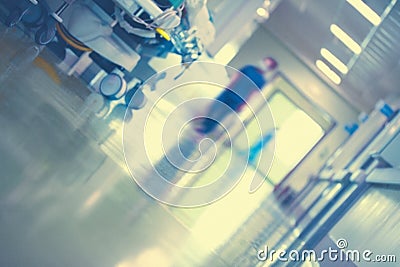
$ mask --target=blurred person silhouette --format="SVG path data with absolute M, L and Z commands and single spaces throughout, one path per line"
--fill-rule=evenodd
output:
M 246 103 L 251 94 L 262 89 L 275 76 L 278 63 L 272 57 L 267 57 L 261 60 L 259 67 L 250 65 L 245 66 L 233 76 L 230 83 L 208 108 L 206 116 L 199 118 L 196 122 L 194 129 L 197 134 L 192 134 L 193 128 L 188 128 L 182 131 L 178 145 L 169 149 L 165 156 L 154 165 L 154 169 L 165 179 L 172 182 L 176 182 L 187 173 L 187 170 L 192 170 L 195 165 L 200 166 L 201 169 L 213 160 L 199 152 L 199 137 L 211 133 L 226 116 L 233 112 L 239 112 Z M 253 156 L 250 160 L 254 162 L 261 149 L 258 145 L 251 151 Z M 207 146 L 212 143 L 203 143 L 201 151 L 208 151 Z M 230 108 L 230 113 L 227 113 L 227 107 Z M 262 140 L 266 143 L 270 140 Z M 213 119 L 207 118 L 212 116 Z
M 247 101 L 254 92 L 260 90 L 275 77 L 278 67 L 277 61 L 271 57 L 265 57 L 260 62 L 259 66 L 247 65 L 240 69 L 240 73 L 235 74 L 228 86 L 223 91 L 210 106 L 208 110 L 207 115 L 201 118 L 200 121 L 196 127 L 197 132 L 204 135 L 211 133 L 219 124 L 223 120 L 232 112 L 240 112 L 245 105 Z M 227 112 L 227 108 L 231 108 L 231 112 Z

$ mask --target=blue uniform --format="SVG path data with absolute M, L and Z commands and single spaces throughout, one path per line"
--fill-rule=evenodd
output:
M 210 107 L 209 113 L 213 119 L 204 119 L 202 126 L 201 132 L 206 134 L 210 132 L 218 125 L 218 121 L 220 121 L 227 116 L 226 109 L 221 108 L 221 104 L 219 101 L 225 104 L 229 107 L 235 112 L 239 111 L 246 102 L 249 97 L 254 91 L 261 90 L 266 83 L 263 73 L 263 71 L 254 66 L 248 65 L 239 70 L 242 74 L 235 77 L 229 85 L 216 99 L 217 101 Z

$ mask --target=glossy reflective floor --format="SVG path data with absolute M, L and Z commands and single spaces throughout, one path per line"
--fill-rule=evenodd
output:
M 28 39 L 23 38 L 19 32 L 11 30 L 5 34 L 2 26 L 1 54 L 0 121 L 2 126 L 0 142 L 1 173 L 0 188 L 0 245 L 1 249 L 0 266 L 195 266 L 200 266 L 203 259 L 196 256 L 208 257 L 211 253 L 206 247 L 198 245 L 190 237 L 189 231 L 172 216 L 169 210 L 147 197 L 133 182 L 126 171 L 105 153 L 100 144 L 109 133 L 110 129 L 105 121 L 82 121 L 81 110 L 88 91 L 80 82 L 62 75 L 45 63 L 55 59 L 43 51 L 33 64 L 26 57 L 21 61 L 20 54 L 35 51 Z M 214 256 L 215 266 L 224 266 L 223 262 Z
M 400 203 L 399 186 L 376 185 L 370 188 L 366 193 L 330 232 L 331 237 L 335 240 L 346 237 L 349 245 L 349 249 L 357 249 L 361 251 L 369 250 L 373 253 L 371 259 L 376 255 L 396 255 L 397 262 L 392 262 L 380 263 L 385 266 L 398 266 L 400 251 L 400 238 L 399 234 L 400 220 Z M 368 263 L 364 262 L 364 266 L 376 266 L 377 262 L 372 262 Z
M 143 193 L 130 177 L 121 159 L 120 148 L 121 137 L 114 133 L 122 121 L 98 119 L 85 110 L 85 100 L 90 92 L 75 78 L 68 77 L 54 68 L 55 59 L 47 50 L 42 51 L 16 29 L 6 30 L 1 24 L 0 77 L 0 120 L 1 124 L 0 153 L 1 178 L 0 183 L 0 266 L 116 266 L 121 267 L 134 266 L 233 266 L 232 252 L 225 255 L 217 253 L 217 249 L 225 246 L 235 248 L 239 244 L 226 244 L 227 240 L 243 222 L 234 219 L 237 214 L 243 214 L 242 219 L 247 217 L 255 208 L 251 200 L 244 204 L 237 194 L 218 205 L 196 209 L 179 209 L 160 204 Z M 266 184 L 261 196 L 266 196 L 273 189 Z M 252 240 L 250 238 L 238 251 L 245 250 Z M 253 234 L 260 231 L 260 226 Z

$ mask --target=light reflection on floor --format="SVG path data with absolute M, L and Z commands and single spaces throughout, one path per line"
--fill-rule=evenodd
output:
M 1 171 L 0 192 L 0 230 L 1 266 L 152 266 L 202 266 L 207 258 L 216 266 L 227 266 L 227 262 L 215 253 L 215 249 L 223 244 L 235 230 L 259 204 L 259 199 L 269 193 L 272 188 L 265 186 L 258 195 L 247 196 L 248 181 L 228 197 L 216 205 L 204 209 L 192 225 L 184 224 L 182 212 L 160 204 L 151 199 L 138 188 L 118 161 L 118 150 L 112 147 L 120 140 L 102 120 L 88 118 L 83 122 L 78 114 L 88 93 L 81 83 L 75 81 L 56 71 L 57 79 L 48 75 L 48 70 L 41 68 L 37 64 L 28 62 L 3 76 L 0 88 L 0 121 L 2 126 L 0 144 Z M 20 35 L 13 30 L 2 36 L 0 72 L 4 73 L 9 62 L 19 49 L 26 49 L 32 43 L 20 42 Z M 52 57 L 44 51 L 40 56 L 42 60 L 51 62 Z M 193 217 L 199 210 L 186 210 L 185 216 Z M 239 216 L 240 220 L 235 220 L 235 216 Z
M 368 191 L 355 205 L 353 209 L 346 214 L 343 218 L 330 232 L 330 236 L 335 240 L 341 238 L 345 238 L 349 245 L 349 249 L 362 251 L 369 250 L 373 252 L 373 256 L 378 255 L 396 255 L 398 262 L 388 262 L 383 264 L 386 266 L 398 266 L 400 254 L 400 235 L 397 233 L 400 225 L 400 202 L 399 187 L 391 186 L 373 186 Z M 363 266 L 376 266 L 377 262 L 362 262 Z
M 184 245 L 181 240 L 190 233 L 160 205 L 145 195 L 133 182 L 126 171 L 99 147 L 102 138 L 110 129 L 100 120 L 90 122 L 93 127 L 78 122 L 77 114 L 87 93 L 79 82 L 75 82 L 60 74 L 61 85 L 57 85 L 44 70 L 33 64 L 28 64 L 4 76 L 0 89 L 0 120 L 2 127 L 0 143 L 1 172 L 0 191 L 1 251 L 0 266 L 137 266 L 138 262 L 144 266 L 177 266 L 200 265 L 202 259 L 196 258 L 198 251 L 208 250 L 194 243 Z M 25 49 L 28 44 L 22 43 L 11 32 L 2 40 L 0 72 L 7 68 L 8 59 L 19 49 Z M 216 266 L 224 266 L 215 258 Z M 47 60 L 49 55 L 42 54 Z M 74 91 L 81 92 L 79 96 Z M 211 254 L 207 251 L 203 255 Z

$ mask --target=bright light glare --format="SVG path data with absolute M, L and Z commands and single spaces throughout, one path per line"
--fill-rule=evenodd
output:
M 321 138 L 324 133 L 323 129 L 302 110 L 296 110 L 284 121 L 277 132 L 276 156 L 278 160 L 287 166 L 293 168 Z
M 317 60 L 316 63 L 316 65 L 320 71 L 321 71 L 333 82 L 338 85 L 341 83 L 341 78 L 323 62 L 321 60 Z
M 87 199 L 84 204 L 84 209 L 88 209 L 92 207 L 97 203 L 100 198 L 102 194 L 103 193 L 99 190 L 91 194 Z
M 256 12 L 257 12 L 257 15 L 261 17 L 265 17 L 268 16 L 268 11 L 266 9 L 262 8 L 258 8 Z
M 371 23 L 376 26 L 380 24 L 381 23 L 381 19 L 379 15 L 372 10 L 367 4 L 360 0 L 347 0 L 348 3 L 352 6 Z
M 154 267 L 170 267 L 171 265 L 171 256 L 166 253 L 165 251 L 160 248 L 154 247 L 156 248 L 151 248 L 142 252 L 137 256 L 132 258 L 126 259 L 117 264 L 115 267 L 135 267 L 139 266 Z
M 202 244 L 211 249 L 216 249 L 223 244 L 230 241 L 229 240 L 232 236 L 246 221 L 251 215 L 260 205 L 267 195 L 271 193 L 273 188 L 266 183 L 254 194 L 249 194 L 249 185 L 255 175 L 261 175 L 250 168 L 248 168 L 242 179 L 234 189 L 222 199 L 205 208 L 205 211 L 197 221 L 192 230 L 193 237 Z
M 335 68 L 341 72 L 341 73 L 346 74 L 348 73 L 348 69 L 346 65 L 339 59 L 328 50 L 324 48 L 322 48 L 320 52 L 323 57 L 332 64 Z
M 215 62 L 222 64 L 226 64 L 228 63 L 234 58 L 238 51 L 238 48 L 232 44 L 230 42 L 220 49 L 220 50 L 215 56 L 214 58 Z
M 332 24 L 330 27 L 331 32 L 345 45 L 352 51 L 356 54 L 360 54 L 362 50 L 359 44 L 356 42 L 345 32 L 338 26 L 336 24 Z

